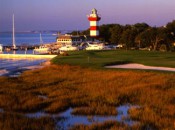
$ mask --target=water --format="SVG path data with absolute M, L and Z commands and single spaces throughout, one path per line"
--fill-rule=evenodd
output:
M 38 33 L 33 33 L 29 32 L 31 33 L 16 33 L 15 36 L 16 45 L 35 45 L 40 44 L 40 35 L 39 31 Z M 2 33 L 1 31 L 0 36 L 0 44 L 3 44 L 3 46 L 11 46 L 12 44 L 12 33 Z M 56 39 L 57 35 L 53 35 L 53 33 L 43 33 L 41 34 L 43 43 L 49 43 L 56 42 Z
M 106 121 L 115 121 L 122 122 L 130 126 L 138 122 L 133 121 L 129 118 L 128 111 L 131 107 L 139 107 L 137 106 L 128 105 L 124 105 L 116 108 L 117 112 L 118 110 L 118 115 L 114 116 L 98 116 L 96 115 L 92 116 L 76 115 L 72 115 L 73 108 L 70 108 L 64 112 L 59 114 L 50 114 L 46 113 L 43 111 L 38 112 L 34 113 L 26 114 L 27 117 L 32 118 L 50 117 L 54 119 L 55 121 L 58 117 L 62 117 L 63 119 L 57 121 L 56 125 L 58 129 L 62 129 L 62 130 L 66 129 L 70 129 L 68 128 L 75 125 L 75 124 L 79 124 L 90 125 L 96 123 L 102 123 Z
M 23 50 L 18 50 L 16 51 L 3 51 L 2 55 L 3 54 L 34 54 L 33 50 L 25 50 L 27 51 Z
M 35 59 L 29 58 L 31 59 L 0 59 L 0 76 L 4 76 L 15 77 L 20 75 L 23 71 L 28 70 L 29 70 L 29 67 L 34 66 L 40 65 L 41 63 L 47 61 L 44 59 Z
M 1 107 L 0 109 L 0 113 L 3 113 L 4 111 Z
M 25 67 L 38 65 L 46 60 L 42 59 L 6 59 L 0 59 L 0 76 L 17 76 L 26 69 Z M 16 45 L 36 45 L 40 44 L 40 32 L 36 33 L 28 32 L 24 33 L 16 33 L 15 36 Z M 12 46 L 12 33 L 4 32 L 3 34 L 1 31 L 0 36 L 0 44 L 3 44 L 3 46 Z M 57 35 L 53 35 L 53 33 L 43 33 L 41 34 L 43 43 L 49 43 L 56 42 L 56 39 Z M 29 50 L 25 51 L 23 50 L 19 50 L 15 52 L 16 51 L 5 52 L 7 51 L 2 52 L 5 54 L 33 54 L 33 50 Z

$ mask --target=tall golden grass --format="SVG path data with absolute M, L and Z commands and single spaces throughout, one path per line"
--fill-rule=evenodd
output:
M 127 126 L 123 124 L 121 124 L 115 121 L 107 121 L 103 123 L 93 124 L 89 126 L 81 125 L 79 124 L 78 126 L 78 124 L 71 128 L 70 130 L 124 130 L 131 129 L 132 130 L 132 128 L 130 128 Z
M 14 114 L 10 113 L 0 113 L 0 129 L 3 130 L 54 130 L 55 128 L 54 120 L 46 117 L 37 119 L 27 118 L 24 116 L 20 114 L 12 113 Z
M 86 68 L 82 68 L 78 66 L 60 65 L 61 66 L 52 65 L 38 70 L 26 71 L 20 76 L 16 78 L 0 77 L 1 86 L 0 87 L 0 108 L 2 108 L 6 111 L 13 112 L 31 112 L 43 110 L 50 113 L 56 113 L 64 110 L 70 107 L 74 108 L 74 113 L 77 114 L 93 115 L 96 114 L 103 115 L 116 114 L 113 109 L 117 106 L 128 103 L 135 105 L 139 105 L 141 107 L 139 109 L 131 110 L 130 113 L 132 119 L 137 120 L 141 123 L 138 127 L 138 129 L 145 128 L 149 126 L 155 129 L 174 129 L 175 115 L 175 74 L 171 73 L 152 72 L 136 71 L 102 70 L 98 70 Z M 37 96 L 44 95 L 49 98 L 43 99 Z

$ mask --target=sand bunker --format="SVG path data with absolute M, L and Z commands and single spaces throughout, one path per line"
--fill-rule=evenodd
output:
M 130 64 L 116 65 L 107 66 L 104 68 L 115 68 L 130 69 L 137 69 L 152 70 L 166 71 L 170 71 L 175 72 L 175 68 L 163 67 L 159 67 L 147 66 L 140 64 L 134 63 L 130 63 Z

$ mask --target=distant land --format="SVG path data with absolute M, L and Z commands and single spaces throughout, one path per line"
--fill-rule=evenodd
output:
M 64 34 L 65 33 L 70 33 L 75 30 L 32 30 L 30 31 L 15 31 L 15 33 L 56 33 L 60 32 Z M 12 33 L 12 31 L 0 31 L 0 33 Z M 77 30 L 80 31 L 84 31 L 82 30 Z

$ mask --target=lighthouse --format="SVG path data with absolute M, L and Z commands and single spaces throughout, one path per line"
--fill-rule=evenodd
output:
M 99 17 L 98 13 L 97 15 L 97 11 L 94 7 L 94 9 L 92 9 L 92 11 L 90 15 L 88 15 L 88 19 L 90 22 L 90 36 L 96 38 L 99 36 L 99 22 L 101 18 L 102 17 Z

